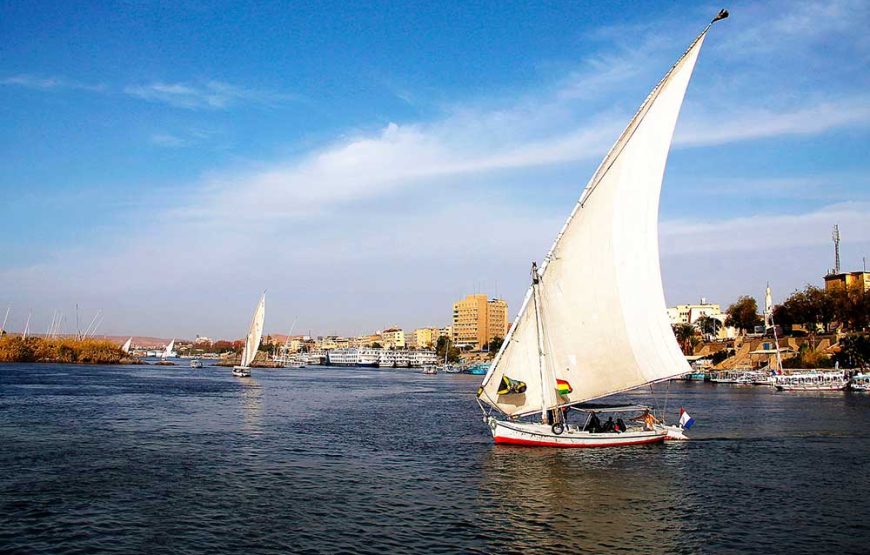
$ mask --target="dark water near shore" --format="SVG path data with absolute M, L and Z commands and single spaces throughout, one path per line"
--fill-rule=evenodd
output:
M 0 365 L 0 552 L 208 553 L 213 552 L 478 553 L 605 552 L 868 552 L 870 544 L 870 396 L 852 393 L 822 394 L 777 393 L 761 388 L 672 383 L 667 410 L 672 420 L 681 404 L 698 420 L 690 442 L 606 450 L 534 449 L 493 445 L 473 397 L 480 377 L 447 375 L 425 376 L 415 372 L 317 368 L 256 371 L 252 380 L 233 379 L 226 368 Z M 646 395 L 633 395 L 630 401 L 650 401 Z M 656 391 L 660 407 L 666 388 Z

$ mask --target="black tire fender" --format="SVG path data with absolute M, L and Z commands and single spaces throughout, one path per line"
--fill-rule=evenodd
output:
M 554 423 L 551 428 L 552 432 L 556 435 L 561 435 L 564 431 L 565 429 L 563 424 L 561 423 Z

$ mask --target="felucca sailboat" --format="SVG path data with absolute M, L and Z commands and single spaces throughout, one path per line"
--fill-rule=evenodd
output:
M 567 407 L 582 408 L 583 403 L 692 372 L 675 338 L 667 316 L 658 255 L 658 212 L 660 191 L 669 148 L 681 105 L 703 42 L 712 24 L 729 16 L 723 9 L 707 26 L 652 91 L 593 175 L 540 267 L 532 264 L 531 283 L 518 315 L 478 391 L 478 400 L 496 443 L 566 447 L 598 447 L 661 442 L 670 434 L 681 437 L 681 430 L 661 424 L 648 414 L 643 429 L 596 433 L 583 426 L 569 426 L 566 420 Z M 540 414 L 540 422 L 521 420 Z
M 251 377 L 250 366 L 256 357 L 262 336 L 265 316 L 265 293 L 264 291 L 256 308 L 249 327 L 241 357 L 240 364 L 233 368 L 233 375 L 239 377 Z

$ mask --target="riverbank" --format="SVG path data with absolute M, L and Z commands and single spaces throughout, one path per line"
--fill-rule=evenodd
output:
M 0 362 L 39 362 L 77 364 L 136 364 L 140 362 L 126 354 L 113 342 L 106 340 L 90 339 L 78 340 L 70 338 L 51 338 L 31 337 L 25 339 L 19 336 L 1 336 L 0 341 Z

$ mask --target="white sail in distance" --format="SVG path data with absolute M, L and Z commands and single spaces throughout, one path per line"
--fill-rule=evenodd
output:
M 162 355 L 162 358 L 170 358 L 172 355 L 174 347 L 175 339 L 173 338 L 170 343 L 166 346 L 164 351 Z
M 255 310 L 248 332 L 242 354 L 240 366 L 248 368 L 255 358 L 261 341 L 265 316 L 265 292 L 264 292 Z
M 530 287 L 516 319 L 479 391 L 479 399 L 509 416 L 519 416 L 587 401 L 691 372 L 674 336 L 667 314 L 661 278 L 658 245 L 658 213 L 660 192 L 668 153 L 681 105 L 709 25 L 652 91 L 592 177 L 538 272 L 540 280 L 537 296 Z M 524 393 L 497 394 L 504 377 L 526 384 Z M 556 379 L 569 382 L 571 393 L 556 394 Z
M 130 337 L 123 345 L 121 349 L 125 353 L 129 355 L 132 344 L 132 337 Z

